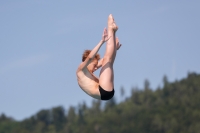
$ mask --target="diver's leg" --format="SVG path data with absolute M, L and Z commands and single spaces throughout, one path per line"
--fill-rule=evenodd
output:
M 115 52 L 113 56 L 113 65 L 117 54 L 117 49 L 118 51 L 117 47 L 120 47 L 121 44 L 119 44 L 119 40 L 116 36 L 115 39 L 115 44 L 116 48 L 115 46 Z
M 100 72 L 99 83 L 102 88 L 107 91 L 112 91 L 114 88 L 114 76 L 113 65 L 116 53 L 116 47 L 115 32 L 116 32 L 118 28 L 114 21 L 114 19 L 112 15 L 109 15 L 108 20 L 108 37 L 112 36 L 111 37 L 107 42 L 106 46 L 106 50 L 103 59 L 102 67 Z

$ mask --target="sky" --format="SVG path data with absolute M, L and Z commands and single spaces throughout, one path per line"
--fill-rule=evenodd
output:
M 94 99 L 89 96 L 80 89 L 77 83 L 76 70 L 81 61 L 82 54 L 85 49 L 92 49 L 99 43 L 104 29 L 107 25 L 107 19 L 109 14 L 113 15 L 119 28 L 116 35 L 119 39 L 122 46 L 119 50 L 114 64 L 115 82 L 115 97 L 119 102 L 122 98 L 120 92 L 120 88 L 124 88 L 126 97 L 130 96 L 131 90 L 134 87 L 143 88 L 145 79 L 149 80 L 151 88 L 155 90 L 158 86 L 162 86 L 162 79 L 165 74 L 170 82 L 187 77 L 188 72 L 193 72 L 200 73 L 200 15 L 200 1 L 196 0 L 187 1 L 189 0 L 176 1 L 172 0 L 164 1 L 151 1 L 147 0 L 139 1 L 134 0 L 120 1 L 108 1 L 76 0 L 72 1 L 62 0 L 58 1 L 52 0 L 45 1 L 37 0 L 32 1 L 22 0 L 5 0 L 0 2 L 0 100 L 0 114 L 4 114 L 17 120 L 22 120 L 31 116 L 43 109 L 51 109 L 52 107 L 63 106 L 66 110 L 71 106 L 76 106 L 84 102 L 89 106 Z M 105 43 L 100 49 L 99 53 L 102 58 L 105 51 Z M 94 75 L 99 76 L 99 69 Z

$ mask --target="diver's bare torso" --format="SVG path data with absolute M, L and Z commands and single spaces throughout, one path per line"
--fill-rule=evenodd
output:
M 79 85 L 81 89 L 89 95 L 93 97 L 94 98 L 95 98 L 99 99 L 100 97 L 99 88 L 98 90 L 99 86 L 99 79 L 92 73 L 86 68 L 82 69 L 80 69 L 80 66 L 77 70 L 76 74 L 77 76 L 77 80 Z M 80 65 L 81 67 L 81 64 Z

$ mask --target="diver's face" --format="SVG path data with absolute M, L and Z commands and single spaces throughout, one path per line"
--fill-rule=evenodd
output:
M 97 66 L 98 62 L 95 58 L 87 67 L 89 71 L 93 73 L 96 69 L 97 71 Z

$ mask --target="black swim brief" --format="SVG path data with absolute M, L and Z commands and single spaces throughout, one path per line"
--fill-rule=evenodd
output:
M 107 100 L 111 99 L 114 95 L 114 91 L 115 93 L 114 88 L 112 91 L 108 91 L 104 90 L 99 84 L 99 89 L 101 97 L 101 100 Z

